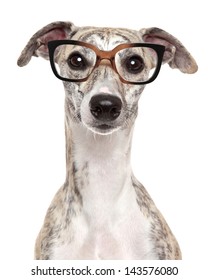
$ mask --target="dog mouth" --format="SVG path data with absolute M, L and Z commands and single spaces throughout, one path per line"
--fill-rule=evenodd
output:
M 105 123 L 104 124 L 94 125 L 87 128 L 89 129 L 96 134 L 105 135 L 111 134 L 116 131 L 119 130 L 120 127 L 119 126 L 115 126 Z
M 111 126 L 107 124 L 100 124 L 102 125 L 98 125 L 97 128 L 104 131 L 107 130 L 112 129 L 112 126 Z

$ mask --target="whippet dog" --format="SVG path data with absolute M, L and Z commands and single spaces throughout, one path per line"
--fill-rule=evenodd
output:
M 63 81 L 66 95 L 65 100 L 66 167 L 66 179 L 64 184 L 57 192 L 47 212 L 43 226 L 36 240 L 35 259 L 49 260 L 56 259 L 127 259 L 150 260 L 181 259 L 181 254 L 179 246 L 172 232 L 151 198 L 143 186 L 133 175 L 130 160 L 132 136 L 135 120 L 137 115 L 139 98 L 146 84 L 152 82 L 158 74 L 161 64 L 168 63 L 171 68 L 177 68 L 184 73 L 193 73 L 197 71 L 197 65 L 195 61 L 180 41 L 165 31 L 158 28 L 141 29 L 140 31 L 120 28 L 77 27 L 70 22 L 54 22 L 44 27 L 33 35 L 19 57 L 18 66 L 24 66 L 29 62 L 32 56 L 40 56 L 49 60 L 54 74 Z

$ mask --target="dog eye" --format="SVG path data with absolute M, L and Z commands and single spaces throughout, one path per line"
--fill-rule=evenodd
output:
M 134 56 L 128 57 L 125 61 L 125 66 L 128 71 L 129 72 L 133 74 L 137 74 L 141 72 L 144 68 L 144 61 L 143 61 L 142 57 L 135 55 Z
M 84 70 L 86 67 L 86 62 L 84 58 L 81 54 L 77 53 L 74 53 L 70 55 L 67 61 L 68 64 L 72 69 L 77 70 Z

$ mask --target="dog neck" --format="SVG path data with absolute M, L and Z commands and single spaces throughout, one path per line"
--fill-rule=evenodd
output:
M 133 128 L 123 130 L 119 130 L 109 135 L 103 135 L 95 134 L 81 124 L 70 123 L 66 123 L 66 152 L 67 180 L 69 188 L 80 200 L 80 205 L 83 205 L 83 209 L 91 216 L 102 215 L 99 211 L 105 212 L 104 217 L 111 207 L 116 207 L 118 201 L 123 204 L 123 200 L 132 193 L 128 188 L 131 186 L 131 166 L 130 161 L 131 143 Z M 121 207 L 125 210 L 125 207 Z

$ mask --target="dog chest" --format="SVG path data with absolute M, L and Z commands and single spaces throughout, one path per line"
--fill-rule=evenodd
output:
M 142 215 L 137 206 L 137 213 L 134 209 L 130 209 L 126 216 L 121 216 L 116 222 L 112 223 L 114 218 L 105 220 L 104 223 L 97 223 L 93 220 L 92 224 L 82 215 L 74 219 L 72 228 L 69 231 L 74 233 L 72 240 L 66 242 L 67 238 L 67 232 L 65 233 L 64 242 L 54 247 L 52 259 L 72 259 L 76 260 L 83 259 L 124 259 L 156 259 L 152 252 L 153 246 L 149 240 L 148 236 L 149 232 L 149 222 Z M 131 208 L 135 208 L 133 204 Z

